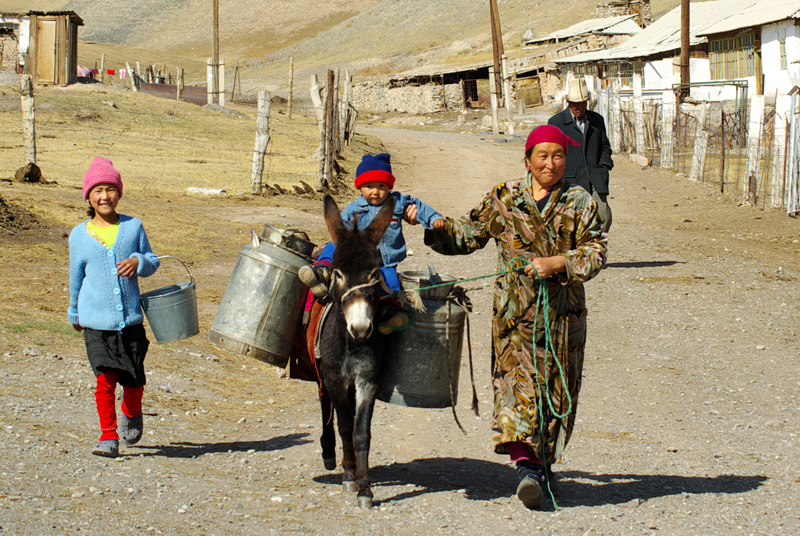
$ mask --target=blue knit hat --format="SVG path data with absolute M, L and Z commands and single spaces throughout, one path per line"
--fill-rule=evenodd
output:
M 358 166 L 356 172 L 355 187 L 359 188 L 365 184 L 371 182 L 377 182 L 387 184 L 390 189 L 394 187 L 395 179 L 391 171 L 390 156 L 387 152 L 375 155 L 364 155 L 361 162 Z

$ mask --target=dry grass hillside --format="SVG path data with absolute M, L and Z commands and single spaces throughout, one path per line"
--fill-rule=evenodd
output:
M 276 91 L 286 91 L 289 56 L 293 57 L 300 92 L 307 87 L 309 74 L 327 69 L 349 67 L 358 80 L 436 63 L 466 63 L 488 59 L 491 51 L 488 2 L 466 2 L 459 0 L 349 0 L 338 1 L 280 0 L 268 2 L 238 0 L 234 2 L 220 1 L 220 53 L 232 78 L 234 65 L 242 65 L 242 80 L 245 91 L 261 87 Z M 111 66 L 122 67 L 125 60 L 186 68 L 188 83 L 205 81 L 204 62 L 211 53 L 211 3 L 206 0 L 182 0 L 166 3 L 155 0 L 47 0 L 0 0 L 0 10 L 44 9 L 72 9 L 86 22 L 79 32 L 84 45 L 79 53 L 81 64 L 93 66 L 104 52 Z M 560 0 L 497 0 L 506 48 L 511 54 L 519 53 L 522 34 L 530 28 L 539 36 L 594 16 L 597 0 L 575 0 L 566 4 Z M 680 4 L 679 0 L 653 0 L 651 6 L 655 17 Z
M 373 70 L 407 68 L 426 63 L 463 59 L 483 53 L 490 47 L 488 2 L 465 2 L 461 0 L 279 0 L 268 2 L 238 0 L 234 2 L 220 2 L 220 50 L 230 66 L 237 61 L 253 60 L 252 77 L 285 72 L 285 59 L 292 55 L 299 68 L 349 64 Z M 211 3 L 206 0 L 182 0 L 166 3 L 156 0 L 107 0 L 101 3 L 91 0 L 2 0 L 0 4 L 26 4 L 31 9 L 72 9 L 83 17 L 86 26 L 81 29 L 82 40 L 130 46 L 201 60 L 210 55 L 211 27 Z M 594 16 L 596 0 L 575 0 L 566 4 L 560 0 L 498 0 L 499 12 L 507 48 L 519 47 L 520 36 L 529 28 L 540 35 Z M 679 0 L 652 0 L 652 11 L 658 14 L 679 4 Z M 273 70 L 264 67 L 277 63 Z

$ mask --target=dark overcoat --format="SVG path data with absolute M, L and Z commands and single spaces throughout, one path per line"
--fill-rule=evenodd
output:
M 589 192 L 596 191 L 600 194 L 609 194 L 609 170 L 613 168 L 612 152 L 603 117 L 599 114 L 590 110 L 586 110 L 586 135 L 582 134 L 575 122 L 570 110 L 566 108 L 549 119 L 548 124 L 557 126 L 568 136 L 582 144 L 578 146 L 568 146 L 566 168 L 563 177 L 569 182 L 581 186 Z

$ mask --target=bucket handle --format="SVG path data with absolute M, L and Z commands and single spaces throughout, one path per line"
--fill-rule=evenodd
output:
M 194 283 L 196 283 L 195 279 L 189 270 L 185 263 L 176 257 L 169 255 L 159 255 L 156 257 L 160 260 L 166 258 L 170 258 L 175 260 L 179 262 L 184 268 L 189 276 L 190 280 Z

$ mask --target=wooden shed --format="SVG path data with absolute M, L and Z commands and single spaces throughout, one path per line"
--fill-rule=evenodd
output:
M 34 84 L 44 85 L 59 84 L 64 85 L 77 82 L 77 63 L 78 27 L 84 24 L 82 19 L 73 11 L 38 12 L 32 11 L 27 14 L 30 21 L 30 38 L 27 53 L 27 72 L 32 75 Z

